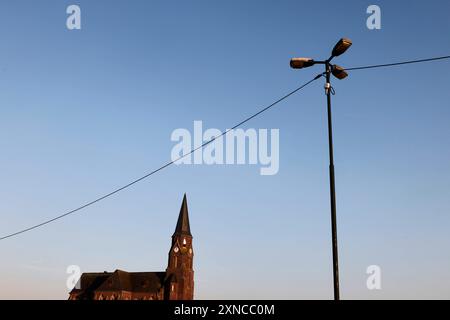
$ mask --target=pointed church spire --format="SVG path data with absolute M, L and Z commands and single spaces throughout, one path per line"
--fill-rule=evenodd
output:
M 187 235 L 191 236 L 189 220 L 188 211 L 187 201 L 186 194 L 184 194 L 183 200 L 178 219 L 174 235 L 182 234 L 183 235 Z

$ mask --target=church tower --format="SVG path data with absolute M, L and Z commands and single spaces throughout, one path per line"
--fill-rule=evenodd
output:
M 165 298 L 172 300 L 193 300 L 194 291 L 194 282 L 193 259 L 192 237 L 190 229 L 187 201 L 185 193 L 183 200 L 174 234 L 172 236 L 172 243 L 169 253 L 168 266 L 166 270 L 166 277 Z

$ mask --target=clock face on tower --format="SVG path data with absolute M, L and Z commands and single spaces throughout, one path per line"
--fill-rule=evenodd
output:
M 179 250 L 179 248 L 177 247 L 176 248 L 175 246 L 174 251 L 176 254 Z

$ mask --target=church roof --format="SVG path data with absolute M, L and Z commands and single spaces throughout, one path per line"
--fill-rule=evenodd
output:
M 183 200 L 180 211 L 174 235 L 180 234 L 184 235 L 188 235 L 191 236 L 190 226 L 189 221 L 188 210 L 186 194 L 184 194 Z
M 83 273 L 79 281 L 79 289 L 74 288 L 71 293 L 77 293 L 82 292 L 85 297 L 88 298 L 92 297 L 95 291 L 99 291 L 103 292 L 110 291 L 126 291 L 138 293 L 157 293 L 159 289 L 163 286 L 166 274 L 165 272 L 128 272 L 120 270 L 117 270 L 111 273 L 110 272 L 98 273 Z

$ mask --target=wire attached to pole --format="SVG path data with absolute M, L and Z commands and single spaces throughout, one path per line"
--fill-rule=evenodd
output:
M 321 73 L 309 81 L 285 95 L 269 105 L 235 125 L 231 128 L 224 131 L 219 135 L 212 138 L 198 147 L 193 149 L 189 152 L 163 165 L 139 178 L 96 199 L 65 213 L 48 220 L 2 237 L 0 237 L 0 240 L 4 240 L 21 234 L 43 226 L 60 219 L 80 211 L 117 193 L 126 189 L 168 167 L 178 161 L 192 154 L 196 151 L 206 146 L 221 137 L 225 135 L 230 131 L 235 129 L 268 110 L 310 84 L 321 77 Z
M 297 92 L 316 80 L 317 80 L 326 74 L 325 73 L 321 73 L 309 81 L 279 99 L 278 100 L 237 124 L 231 128 L 214 137 L 200 146 L 194 149 L 175 160 L 169 162 L 141 177 L 109 193 L 72 210 L 48 220 L 19 231 L 9 234 L 0 238 L 2 240 L 27 232 L 45 225 L 77 212 L 109 197 L 121 191 L 130 187 L 135 184 L 168 167 L 178 161 L 200 149 L 214 141 L 214 140 L 223 136 L 232 130 L 251 120 Z M 357 70 L 361 70 L 378 68 L 396 66 L 418 63 L 428 62 L 447 59 L 450 59 L 450 55 L 437 57 L 432 58 L 406 61 L 394 63 L 373 65 L 348 68 L 344 69 L 348 71 Z M 330 90 L 333 95 L 335 94 L 334 89 L 331 87 L 325 90 Z
M 450 55 L 446 56 L 444 56 L 431 58 L 415 60 L 406 61 L 394 63 L 363 66 L 357 67 L 345 68 L 346 71 L 358 70 L 362 70 L 378 68 L 387 67 L 398 66 L 402 65 L 419 63 L 435 61 L 439 60 L 450 59 Z

